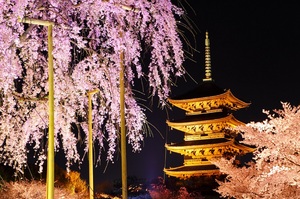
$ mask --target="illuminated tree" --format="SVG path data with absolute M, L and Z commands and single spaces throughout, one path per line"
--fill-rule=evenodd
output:
M 48 123 L 48 107 L 47 98 L 48 94 L 47 53 L 47 30 L 40 26 L 36 26 L 20 23 L 17 19 L 28 18 L 46 20 L 54 22 L 53 34 L 54 44 L 53 55 L 54 59 L 55 107 L 55 150 L 63 149 L 67 162 L 66 167 L 81 161 L 77 148 L 77 138 L 72 129 L 72 124 L 76 124 L 84 133 L 88 134 L 87 115 L 87 91 L 95 89 L 100 90 L 93 98 L 94 141 L 100 146 L 98 161 L 104 146 L 104 139 L 108 141 L 107 160 L 112 162 L 118 141 L 120 117 L 120 93 L 119 89 L 120 59 L 120 53 L 124 51 L 125 81 L 125 115 L 128 141 L 131 145 L 133 151 L 139 151 L 145 134 L 147 122 L 144 110 L 138 102 L 133 89 L 136 79 L 146 79 L 149 84 L 149 96 L 157 95 L 162 106 L 170 93 L 170 87 L 174 78 L 182 76 L 184 72 L 182 65 L 184 59 L 182 45 L 177 29 L 175 17 L 180 17 L 184 12 L 168 0 L 160 1 L 138 0 L 89 0 L 85 1 L 75 0 L 56 0 L 42 1 L 24 0 L 20 1 L 12 0 L 0 0 L 0 140 L 1 162 L 9 165 L 21 172 L 27 161 L 28 143 L 33 148 L 41 171 L 46 158 L 44 137 L 47 133 Z M 142 58 L 149 57 L 147 61 Z
M 233 161 L 229 162 L 224 159 L 215 162 L 222 172 L 227 174 L 226 182 L 219 182 L 219 186 L 216 190 L 224 197 L 228 196 L 236 198 L 299 198 L 300 194 L 300 173 L 300 159 L 299 155 L 300 147 L 300 106 L 294 107 L 287 103 L 282 103 L 283 110 L 275 110 L 272 114 L 268 111 L 264 111 L 268 118 L 262 122 L 251 122 L 244 126 L 236 127 L 243 133 L 244 143 L 258 147 L 254 153 L 254 160 L 250 162 L 246 165 L 240 168 L 233 165 Z

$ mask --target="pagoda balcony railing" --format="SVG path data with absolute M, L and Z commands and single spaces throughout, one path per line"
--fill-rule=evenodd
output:
M 206 159 L 200 159 L 196 158 L 198 159 L 184 159 L 184 164 L 185 166 L 200 165 L 208 165 L 212 163 Z
M 225 137 L 224 133 L 206 133 L 208 134 L 203 133 L 205 134 L 189 135 L 185 135 L 184 138 L 185 141 L 202 140 L 207 139 L 224 138 Z

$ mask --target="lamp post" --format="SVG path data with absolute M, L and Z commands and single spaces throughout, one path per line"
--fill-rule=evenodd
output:
M 96 90 L 88 91 L 88 125 L 89 135 L 88 142 L 88 146 L 89 154 L 88 152 L 89 166 L 89 193 L 90 199 L 94 199 L 94 188 L 93 163 L 93 137 L 92 118 L 92 95 L 100 91 L 97 88 Z
M 123 199 L 127 199 L 128 192 L 127 191 L 127 164 L 126 145 L 126 139 L 125 120 L 125 99 L 124 94 L 125 96 L 124 79 L 124 52 L 123 50 L 120 54 L 120 113 L 121 119 L 120 123 L 121 131 L 121 157 L 122 185 L 122 197 Z
M 121 165 L 122 185 L 122 199 L 127 199 L 128 197 L 127 172 L 127 159 L 126 142 L 126 138 L 125 111 L 125 89 L 124 82 L 125 84 L 124 77 L 124 69 L 125 71 L 124 64 L 124 51 L 123 49 L 120 53 L 120 113 L 121 121 L 120 119 L 121 137 Z M 136 12 L 139 12 L 139 9 L 121 4 L 120 3 L 121 8 L 125 10 Z M 123 37 L 122 31 L 119 32 L 121 38 L 122 37 Z
M 49 94 L 48 98 L 49 108 L 49 121 L 48 140 L 48 144 L 47 165 L 47 171 L 46 184 L 47 188 L 46 191 L 47 199 L 54 199 L 54 78 L 53 61 L 53 57 L 52 53 L 53 49 L 53 43 L 52 30 L 54 23 L 50 21 L 41 20 L 37 19 L 24 18 L 22 19 L 18 19 L 19 22 L 29 24 L 47 26 L 48 28 L 48 72 Z

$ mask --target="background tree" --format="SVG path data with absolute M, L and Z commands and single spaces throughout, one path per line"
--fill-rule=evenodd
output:
M 0 140 L 1 162 L 9 165 L 21 172 L 27 161 L 28 144 L 32 146 L 41 172 L 46 158 L 45 152 L 46 144 L 44 139 L 47 133 L 48 123 L 48 108 L 47 97 L 48 93 L 47 54 L 47 31 L 42 27 L 23 24 L 18 22 L 19 18 L 32 18 L 55 22 L 53 30 L 54 48 L 53 55 L 54 59 L 55 107 L 55 151 L 62 149 L 65 153 L 67 169 L 75 162 L 82 162 L 78 150 L 76 131 L 88 133 L 87 116 L 87 91 L 99 88 L 99 93 L 94 96 L 93 104 L 94 140 L 100 147 L 98 161 L 104 146 L 104 140 L 108 141 L 107 160 L 113 162 L 119 135 L 120 110 L 119 73 L 120 53 L 124 50 L 125 81 L 125 115 L 128 141 L 131 145 L 133 151 L 141 151 L 141 143 L 147 130 L 147 119 L 144 113 L 145 109 L 138 103 L 134 89 L 136 79 L 145 80 L 149 83 L 149 96 L 158 96 L 160 104 L 164 106 L 174 78 L 182 76 L 184 72 L 182 65 L 184 58 L 181 41 L 178 33 L 175 17 L 183 16 L 183 11 L 174 5 L 168 0 L 161 1 L 135 0 L 116 0 L 112 1 L 94 0 L 85 1 L 75 0 L 60 0 L 38 1 L 26 0 L 18 1 L 12 0 L 8 1 L 0 0 Z M 72 124 L 76 124 L 76 130 Z
M 257 147 L 252 161 L 241 167 L 237 167 L 233 160 L 229 161 L 224 159 L 215 162 L 222 172 L 228 174 L 225 182 L 218 181 L 220 186 L 216 189 L 223 197 L 246 198 L 300 198 L 300 193 L 299 189 L 300 181 L 300 160 L 299 156 L 300 144 L 300 106 L 294 107 L 287 103 L 282 103 L 283 110 L 274 110 L 272 114 L 270 111 L 263 111 L 267 116 L 266 120 L 262 122 L 252 122 L 236 128 L 243 132 L 243 143 L 253 145 Z

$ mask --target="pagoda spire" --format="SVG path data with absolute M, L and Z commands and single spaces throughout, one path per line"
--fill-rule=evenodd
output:
M 205 79 L 204 77 L 203 81 L 212 81 L 211 72 L 211 64 L 210 47 L 210 42 L 208 37 L 208 33 L 206 30 L 205 46 Z

